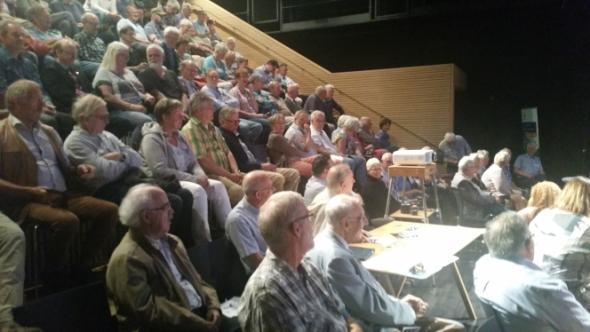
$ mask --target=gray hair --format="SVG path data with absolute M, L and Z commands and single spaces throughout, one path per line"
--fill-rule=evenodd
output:
M 352 116 L 344 114 L 340 116 L 337 121 L 337 127 L 339 128 L 343 128 L 345 122 Z
M 169 26 L 165 28 L 163 34 L 164 36 L 168 36 L 170 34 L 174 34 L 178 36 L 180 36 L 180 32 L 179 29 L 173 26 Z
M 474 165 L 474 160 L 468 156 L 465 156 L 461 158 L 458 163 L 458 168 L 461 173 L 463 173 L 465 169 L 471 165 Z
M 15 105 L 25 102 L 30 99 L 35 88 L 40 89 L 42 88 L 38 83 L 30 80 L 21 79 L 14 82 L 7 87 L 4 98 L 5 98 L 6 107 L 11 111 L 12 111 Z
M 225 121 L 229 116 L 233 114 L 238 113 L 238 110 L 233 108 L 227 107 L 223 107 L 219 112 L 219 121 Z
M 217 54 L 223 53 L 227 53 L 228 50 L 226 44 L 222 42 L 220 42 L 215 45 L 214 52 Z
M 322 92 L 326 92 L 326 90 L 325 86 L 320 86 L 316 87 L 316 88 L 314 92 L 315 95 L 318 95 L 322 93 Z
M 283 191 L 272 195 L 261 207 L 258 220 L 260 232 L 271 251 L 275 253 L 280 252 L 287 248 L 290 244 L 285 241 L 287 229 L 295 217 L 300 217 L 294 214 L 299 206 L 307 213 L 302 196 L 298 193 L 290 191 Z
M 188 26 L 193 27 L 193 23 L 188 19 L 184 18 L 183 20 L 182 18 L 178 25 L 180 27 L 184 26 Z
M 141 223 L 141 215 L 143 211 L 152 207 L 153 203 L 154 191 L 161 190 L 159 187 L 149 184 L 139 184 L 131 187 L 121 202 L 119 209 L 119 218 L 122 224 L 131 228 L 138 228 Z
M 514 259 L 519 257 L 522 251 L 530 240 L 531 236 L 527 224 L 515 212 L 509 211 L 497 216 L 486 225 L 486 231 L 484 235 L 484 240 L 491 255 L 498 258 L 507 259 Z
M 325 222 L 333 226 L 338 226 L 343 219 L 348 216 L 352 214 L 353 211 L 363 208 L 362 203 L 358 196 L 354 196 L 346 194 L 339 194 L 329 199 L 329 200 L 326 204 L 324 210 Z
M 116 68 L 116 55 L 122 52 L 125 51 L 129 52 L 129 47 L 122 42 L 114 41 L 109 44 L 99 67 L 113 72 Z
M 392 160 L 392 156 L 393 156 L 391 152 L 385 152 L 381 157 L 381 161 L 386 161 L 384 160 L 389 159 L 391 162 Z
M 325 87 L 325 90 L 334 90 L 335 88 L 335 86 L 331 84 L 327 84 L 323 87 Z
M 72 116 L 75 121 L 79 124 L 84 120 L 89 118 L 95 114 L 100 108 L 106 106 L 106 102 L 102 99 L 96 96 L 91 94 L 87 94 L 75 102 L 72 107 Z
M 314 120 L 318 118 L 325 118 L 325 114 L 321 111 L 320 110 L 316 110 L 312 112 L 310 117 L 313 121 Z
M 494 157 L 494 164 L 501 166 L 505 165 L 510 162 L 511 155 L 505 150 L 503 149 L 496 153 Z
M 151 43 L 146 48 L 146 56 L 149 51 L 154 49 L 158 50 L 161 54 L 164 54 L 164 50 L 163 49 L 160 45 Z
M 287 85 L 287 90 L 288 92 L 293 90 L 294 89 L 299 88 L 299 84 L 295 83 L 291 83 Z
M 189 102 L 188 111 L 189 109 L 189 115 L 192 115 L 196 111 L 200 110 L 204 105 L 209 104 L 213 104 L 213 100 L 207 95 L 204 93 L 199 91 L 193 94 L 190 99 Z
M 481 160 L 485 159 L 489 159 L 489 152 L 486 150 L 481 149 L 483 150 L 478 150 L 477 152 L 478 156 L 480 159 Z
M 342 128 L 347 129 L 351 129 L 355 131 L 358 131 L 360 128 L 360 123 L 357 117 L 349 116 L 343 121 L 342 126 Z
M 381 161 L 379 159 L 375 158 L 370 158 L 366 163 L 366 169 L 368 170 L 372 168 L 373 166 L 378 165 L 380 168 L 381 166 Z

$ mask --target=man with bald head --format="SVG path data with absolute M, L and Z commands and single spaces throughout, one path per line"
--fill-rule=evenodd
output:
M 272 195 L 260 209 L 259 228 L 269 250 L 260 265 L 250 278 L 242 295 L 240 304 L 238 317 L 242 330 L 254 332 L 261 331 L 360 331 L 359 325 L 350 318 L 339 299 L 329 286 L 328 282 L 318 269 L 304 256 L 314 246 L 310 216 L 300 195 L 293 192 L 281 192 Z
M 119 213 L 122 224 L 130 228 L 113 253 L 107 268 L 106 279 L 109 300 L 122 330 L 203 331 L 218 331 L 221 321 L 220 305 L 215 289 L 203 281 L 193 266 L 182 242 L 179 238 L 169 233 L 173 212 L 165 192 L 157 186 L 140 184 L 130 189 L 119 208 Z
M 235 206 L 228 216 L 226 223 L 226 231 L 227 235 L 236 248 L 246 270 L 249 273 L 253 272 L 264 258 L 267 247 L 258 227 L 258 223 L 259 209 L 268 199 L 274 193 L 274 187 L 271 179 L 266 172 L 258 171 L 252 171 L 245 176 L 242 183 L 242 187 L 245 195 L 243 199 Z
M 353 191 L 354 179 L 352 170 L 345 164 L 338 164 L 329 168 L 326 179 L 326 188 L 317 195 L 309 206 L 309 209 L 312 215 L 312 226 L 314 235 L 318 234 L 325 226 L 325 216 L 324 212 L 325 206 L 331 197 L 339 194 L 356 195 Z

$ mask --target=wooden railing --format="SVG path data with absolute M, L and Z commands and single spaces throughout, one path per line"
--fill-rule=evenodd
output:
M 218 32 L 224 39 L 230 36 L 236 37 L 238 51 L 249 59 L 250 67 L 254 68 L 272 58 L 289 65 L 289 76 L 299 83 L 302 94 L 311 94 L 317 86 L 329 83 L 335 85 L 337 90 L 336 99 L 344 108 L 346 112 L 356 116 L 370 116 L 376 126 L 381 117 L 387 117 L 395 122 L 390 132 L 397 145 L 412 148 L 419 148 L 426 145 L 436 145 L 442 138 L 445 132 L 453 131 L 454 119 L 454 89 L 465 87 L 465 75 L 457 66 L 450 64 L 333 73 L 240 19 L 216 4 L 208 0 L 192 0 L 192 3 L 202 8 L 208 13 L 209 17 L 217 22 Z

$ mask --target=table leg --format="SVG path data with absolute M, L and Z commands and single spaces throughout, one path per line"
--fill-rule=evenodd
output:
M 400 298 L 402 292 L 406 282 L 407 278 L 407 277 L 404 276 L 402 279 L 402 280 L 399 287 L 398 291 L 396 295 L 397 298 Z
M 473 305 L 469 297 L 468 292 L 464 284 L 460 271 L 456 262 L 453 262 L 453 275 L 460 294 L 465 306 L 467 312 L 470 319 L 476 320 L 477 318 Z

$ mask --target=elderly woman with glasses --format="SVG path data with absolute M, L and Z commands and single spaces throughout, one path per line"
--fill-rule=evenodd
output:
M 140 149 L 140 153 L 144 156 L 148 173 L 157 178 L 174 177 L 180 181 L 180 185 L 190 191 L 194 198 L 193 209 L 200 218 L 194 220 L 205 221 L 201 225 L 193 223 L 194 236 L 199 240 L 212 240 L 208 220 L 214 216 L 219 228 L 223 229 L 228 215 L 231 209 L 228 194 L 223 184 L 219 181 L 208 178 L 198 162 L 189 144 L 179 131 L 186 116 L 181 101 L 163 98 L 157 103 L 154 112 L 157 122 L 147 123 L 142 129 L 143 136 Z M 213 209 L 209 213 L 209 203 Z

